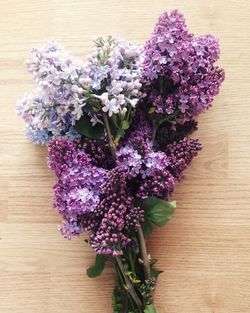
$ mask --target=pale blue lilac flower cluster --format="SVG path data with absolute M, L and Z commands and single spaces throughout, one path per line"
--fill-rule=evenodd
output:
M 87 115 L 93 124 L 102 123 L 102 112 L 107 112 L 109 116 L 116 114 L 121 114 L 123 118 L 128 111 L 134 110 L 140 96 L 141 78 L 141 50 L 135 45 L 131 43 L 111 37 L 105 39 L 100 37 L 96 40 L 93 53 L 85 64 L 81 61 L 67 53 L 55 42 L 51 41 L 47 42 L 42 48 L 34 48 L 32 51 L 32 57 L 26 61 L 27 67 L 37 85 L 37 89 L 30 94 L 25 95 L 18 103 L 17 108 L 17 112 L 24 120 L 27 124 L 27 137 L 35 143 L 42 144 L 47 144 L 49 140 L 60 136 L 64 136 L 72 140 L 76 139 L 80 137 L 76 130 L 75 126 L 76 122 L 85 114 Z
M 79 85 L 79 78 L 85 75 L 83 64 L 79 61 L 68 54 L 55 42 L 49 41 L 41 48 L 34 48 L 32 51 L 32 57 L 26 61 L 27 67 L 38 87 L 31 93 L 26 95 L 18 101 L 17 110 L 18 113 L 24 120 L 28 124 L 27 135 L 34 143 L 43 144 L 48 144 L 49 140 L 62 135 L 72 140 L 80 137 L 74 127 L 75 121 L 81 117 L 81 109 L 84 101 L 83 90 Z
M 43 96 L 52 101 L 53 106 L 57 107 L 58 115 L 63 118 L 70 119 L 69 122 L 74 126 L 74 122 L 80 118 L 82 114 L 82 108 L 84 104 L 84 87 L 78 81 L 86 77 L 86 71 L 83 62 L 67 53 L 55 42 L 49 41 L 41 48 L 34 48 L 32 51 L 32 57 L 26 61 L 27 67 L 37 85 L 43 90 L 44 94 Z
M 214 64 L 219 58 L 219 49 L 218 40 L 210 35 L 196 37 L 188 31 L 183 15 L 177 11 L 173 11 L 169 14 L 166 12 L 161 15 L 150 38 L 146 43 L 144 51 L 145 55 L 143 67 L 143 99 L 148 102 L 148 105 L 153 105 L 157 113 L 166 115 L 175 122 L 183 123 L 191 119 L 210 107 L 215 95 L 219 93 L 219 88 L 224 79 L 224 71 Z
M 33 92 L 29 94 L 25 95 L 19 100 L 17 108 L 17 113 L 23 118 L 27 125 L 26 130 L 27 137 L 35 143 L 44 145 L 48 143 L 51 139 L 63 135 L 67 138 L 73 140 L 81 137 L 80 136 L 75 129 L 72 124 L 72 117 L 70 112 L 62 113 L 62 109 L 61 104 L 54 103 L 45 93 L 41 88 L 39 88 Z

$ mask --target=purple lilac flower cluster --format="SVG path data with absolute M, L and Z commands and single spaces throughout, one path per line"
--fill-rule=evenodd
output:
M 165 199 L 172 193 L 175 183 L 174 177 L 168 172 L 169 159 L 165 153 L 161 151 L 154 151 L 153 144 L 147 137 L 144 132 L 141 132 L 141 136 L 135 130 L 128 139 L 128 144 L 120 148 L 117 152 L 117 164 L 123 171 L 127 172 L 129 179 L 134 180 L 137 187 L 135 194 L 137 198 L 146 198 L 149 196 L 154 196 Z
M 103 141 L 99 140 L 92 139 L 92 140 L 86 138 L 83 140 L 78 140 L 77 142 L 77 146 L 82 149 L 88 154 L 91 159 L 93 164 L 99 167 L 102 167 L 106 169 L 110 169 L 114 167 L 114 163 L 112 159 L 111 153 L 108 147 Z
M 37 85 L 37 89 L 32 93 L 23 97 L 18 104 L 18 113 L 27 124 L 27 136 L 33 141 L 40 144 L 48 144 L 49 165 L 59 179 L 54 187 L 54 207 L 62 216 L 63 222 L 60 228 L 63 235 L 69 239 L 84 232 L 88 233 L 90 246 L 99 254 L 119 255 L 131 244 L 133 235 L 137 232 L 144 220 L 144 212 L 137 202 L 150 197 L 168 201 L 177 183 L 183 176 L 183 172 L 202 148 L 201 144 L 188 136 L 197 128 L 196 116 L 210 106 L 224 78 L 224 71 L 215 65 L 219 57 L 218 41 L 210 35 L 197 37 L 189 33 L 183 17 L 180 13 L 175 11 L 161 15 L 150 38 L 143 49 L 131 43 L 111 37 L 95 39 L 93 52 L 85 64 L 67 53 L 54 42 L 49 42 L 41 49 L 33 49 L 31 58 L 27 62 L 27 67 Z M 100 135 L 94 134 L 92 129 L 86 128 L 83 134 L 75 125 L 84 118 L 89 119 L 90 127 L 100 126 L 103 131 Z
M 183 15 L 176 11 L 172 11 L 171 14 L 163 13 L 159 18 L 151 37 L 147 42 L 145 46 L 145 55 L 143 67 L 143 99 L 155 107 L 156 113 L 166 115 L 175 122 L 183 123 L 191 119 L 210 107 L 215 95 L 218 94 L 220 85 L 224 79 L 224 71 L 213 64 L 218 60 L 220 51 L 217 39 L 210 35 L 196 37 L 188 31 Z
M 177 180 L 182 177 L 182 173 L 202 147 L 196 139 L 185 138 L 178 142 L 174 142 L 166 146 L 165 151 L 155 151 L 152 144 L 143 132 L 134 136 L 135 131 L 128 140 L 128 144 L 120 148 L 117 152 L 117 162 L 116 167 L 107 169 L 104 161 L 110 154 L 108 150 L 93 150 L 101 153 L 86 153 L 89 148 L 96 149 L 95 140 L 90 147 L 88 140 L 83 143 L 73 142 L 61 137 L 49 142 L 49 166 L 56 173 L 58 180 L 54 187 L 54 207 L 63 216 L 63 224 L 60 228 L 63 235 L 69 239 L 86 231 L 90 233 L 90 244 L 97 253 L 118 255 L 130 242 L 130 235 L 143 221 L 143 210 L 134 204 L 136 198 L 146 198 L 150 196 L 167 199 L 173 191 Z M 142 149 L 138 143 L 142 143 L 146 148 Z
M 134 206 L 134 197 L 129 194 L 128 187 L 127 174 L 121 168 L 117 167 L 109 171 L 93 165 L 94 158 L 91 159 L 77 144 L 63 138 L 59 138 L 49 143 L 49 166 L 56 173 L 58 180 L 54 187 L 54 207 L 63 217 L 63 224 L 60 228 L 64 236 L 70 239 L 73 235 L 78 235 L 84 231 L 90 232 L 90 241 L 91 245 L 96 252 L 102 254 L 111 254 L 115 255 L 121 253 L 121 249 L 131 241 L 129 233 L 135 230 L 143 220 L 143 212 L 141 208 Z
M 74 235 L 79 234 L 84 230 L 82 220 L 82 218 L 95 210 L 100 201 L 101 189 L 102 184 L 105 182 L 107 174 L 105 169 L 93 165 L 90 158 L 84 151 L 77 148 L 76 144 L 63 138 L 58 138 L 50 143 L 48 148 L 49 156 L 49 167 L 54 170 L 58 178 L 58 182 L 54 185 L 54 208 L 62 215 L 65 222 L 62 231 L 69 239 Z
M 198 140 L 193 139 L 186 137 L 179 141 L 175 141 L 166 145 L 163 151 L 156 150 L 152 143 L 145 134 L 148 133 L 142 131 L 140 135 L 137 131 L 133 131 L 127 141 L 127 145 L 121 147 L 117 152 L 117 163 L 120 168 L 127 173 L 129 179 L 132 180 L 134 179 L 137 186 L 135 195 L 139 198 L 146 198 L 149 196 L 154 196 L 163 199 L 167 199 L 174 190 L 176 180 L 180 180 L 183 172 L 191 162 L 193 158 L 198 154 L 202 147 Z

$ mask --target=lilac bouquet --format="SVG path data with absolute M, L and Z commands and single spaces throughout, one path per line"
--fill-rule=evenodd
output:
M 86 242 L 96 253 L 95 264 L 87 270 L 88 277 L 95 277 L 101 274 L 107 261 L 111 261 L 117 274 L 117 282 L 113 294 L 113 312 L 118 313 L 153 313 L 157 311 L 153 303 L 153 295 L 160 270 L 155 267 L 156 260 L 149 256 L 144 239 L 152 232 L 154 226 L 163 227 L 173 214 L 176 204 L 169 199 L 176 185 L 183 177 L 183 172 L 202 147 L 198 140 L 189 137 L 197 128 L 196 117 L 210 107 L 224 79 L 224 71 L 215 64 L 219 57 L 219 41 L 210 35 L 196 37 L 188 31 L 183 16 L 177 10 L 170 13 L 163 13 L 159 18 L 151 36 L 142 48 L 132 43 L 112 37 L 98 38 L 94 41 L 93 52 L 84 63 L 66 52 L 55 42 L 48 42 L 41 48 L 33 48 L 31 57 L 27 62 L 27 67 L 37 86 L 34 92 L 23 97 L 18 103 L 17 112 L 25 120 L 27 137 L 35 143 L 48 146 L 48 164 L 57 177 L 57 181 L 54 187 L 54 207 L 62 216 L 61 232 L 68 240 L 83 233 L 87 234 Z

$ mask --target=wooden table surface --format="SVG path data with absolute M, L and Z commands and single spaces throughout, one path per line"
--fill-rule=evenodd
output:
M 113 285 L 113 271 L 111 267 L 106 268 L 102 277 L 92 280 L 86 277 L 85 270 L 93 262 L 94 254 L 84 243 L 82 238 L 71 241 L 64 240 L 56 229 L 61 218 L 51 209 L 51 187 L 55 179 L 46 164 L 46 148 L 36 146 L 25 140 L 23 130 L 24 124 L 15 114 L 15 104 L 17 96 L 32 89 L 31 77 L 27 74 L 23 63 L 33 45 L 39 45 L 44 39 L 55 38 L 77 55 L 84 57 L 90 52 L 92 39 L 98 35 L 113 34 L 142 43 L 147 39 L 158 16 L 163 10 L 177 8 L 184 13 L 190 29 L 197 34 L 212 33 L 220 38 L 222 53 L 220 63 L 226 70 L 226 80 L 219 95 L 216 99 L 214 108 L 199 118 L 200 126 L 197 135 L 204 144 L 204 149 L 186 173 L 186 179 L 177 187 L 174 197 L 179 204 L 173 218 L 166 228 L 157 230 L 148 242 L 151 255 L 159 259 L 159 267 L 166 271 L 160 277 L 156 293 L 156 302 L 160 313 L 250 313 L 250 307 L 250 138 L 250 88 L 249 84 L 250 60 L 250 2 L 245 0 L 190 1 L 114 0 L 38 0 L 0 0 L 0 37 L 0 170 L 0 313 L 112 313 L 110 296 Z

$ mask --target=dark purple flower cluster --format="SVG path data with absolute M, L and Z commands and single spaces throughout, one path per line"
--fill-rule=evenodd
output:
M 131 235 L 143 221 L 144 216 L 143 211 L 140 207 L 135 207 L 133 204 L 135 199 L 128 193 L 127 174 L 118 168 L 114 168 L 108 173 L 106 183 L 103 184 L 102 189 L 102 194 L 105 195 L 98 206 L 97 216 L 100 215 L 101 219 L 97 229 L 90 237 L 90 242 L 93 249 L 100 254 L 108 254 L 119 255 L 122 249 L 130 243 L 131 239 Z
M 194 157 L 197 156 L 198 152 L 202 149 L 202 146 L 197 139 L 187 138 L 187 137 L 177 142 L 175 142 L 167 146 L 165 152 L 169 159 L 169 170 L 172 174 L 177 180 L 180 180 L 183 174 L 183 172 L 188 166 L 191 162 Z
M 165 153 L 161 152 L 153 152 L 153 151 L 145 156 L 144 161 L 144 167 L 142 167 L 142 173 L 141 180 L 139 184 L 139 188 L 137 193 L 137 197 L 142 198 L 146 198 L 149 196 L 153 196 L 164 199 L 167 199 L 174 190 L 175 183 L 175 179 L 171 174 L 168 169 L 169 164 L 169 160 Z
M 109 148 L 103 141 L 99 140 L 93 140 L 85 138 L 84 140 L 80 141 L 78 141 L 78 147 L 84 150 L 86 154 L 88 154 L 91 159 L 93 164 L 99 167 L 102 167 L 106 169 L 110 169 L 110 168 L 114 167 L 114 162 L 113 162 L 111 153 Z
M 178 124 L 174 125 L 173 123 L 163 123 L 158 129 L 156 135 L 156 139 L 155 139 L 157 147 L 158 148 L 163 151 L 165 150 L 167 145 L 171 143 L 179 141 L 192 134 L 192 133 L 198 129 L 198 125 L 197 121 L 193 120 L 189 120 L 191 121 L 188 121 L 183 124 Z
M 142 128 L 140 124 L 138 124 L 139 127 L 130 133 L 130 135 L 127 140 L 127 144 L 129 144 L 143 156 L 150 152 L 152 148 L 152 143 L 151 138 L 152 132 L 151 128 L 147 125 L 148 126 L 142 126 Z
M 182 123 L 189 120 L 211 106 L 214 96 L 219 93 L 219 88 L 224 78 L 224 71 L 213 64 L 219 59 L 219 49 L 218 40 L 210 35 L 196 37 L 188 31 L 183 15 L 176 11 L 172 11 L 170 15 L 164 12 L 159 18 L 151 37 L 146 43 L 144 51 L 145 55 L 143 67 L 143 100 L 154 106 L 157 113 L 166 115 L 173 120 Z
M 60 176 L 62 172 L 63 172 L 69 168 L 74 158 L 75 154 L 76 145 L 73 142 L 65 140 L 62 138 L 58 138 L 58 139 L 51 142 L 50 143 L 48 147 L 48 152 L 49 158 L 48 163 L 49 167 L 53 170 L 58 177 Z

